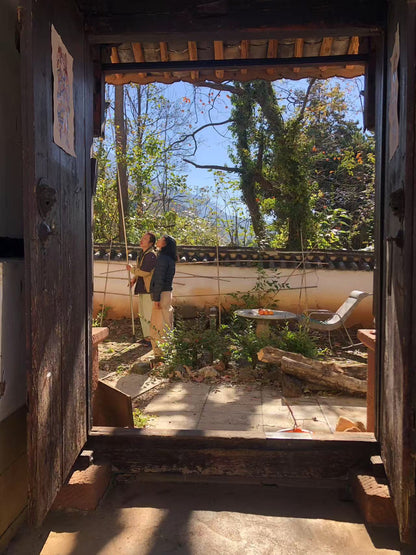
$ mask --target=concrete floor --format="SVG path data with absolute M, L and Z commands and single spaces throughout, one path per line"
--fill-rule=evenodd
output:
M 286 404 L 283 400 L 280 392 L 275 388 L 263 386 L 237 386 L 174 382 L 168 384 L 148 403 L 143 412 L 154 417 L 147 423 L 147 428 L 164 430 L 173 429 L 190 429 L 258 432 L 266 434 L 293 427 L 293 419 Z M 361 398 L 340 396 L 309 396 L 295 399 L 287 399 L 299 426 L 314 433 L 334 433 L 339 417 L 344 416 L 354 421 L 358 420 L 366 424 L 366 400 Z
M 136 481 L 117 485 L 110 490 L 98 509 L 91 513 L 50 513 L 42 527 L 31 531 L 22 530 L 9 547 L 7 555 L 116 555 L 161 555 L 172 554 L 195 555 L 280 555 L 348 555 L 399 554 L 400 547 L 395 530 L 385 529 L 367 530 L 353 502 L 340 501 L 334 489 L 285 488 L 260 485 L 247 485 L 224 483 L 185 483 Z

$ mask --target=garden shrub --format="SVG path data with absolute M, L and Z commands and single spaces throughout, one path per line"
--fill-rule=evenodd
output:
M 300 325 L 298 330 L 291 330 L 287 324 L 282 328 L 281 328 L 275 340 L 274 346 L 278 347 L 280 349 L 295 353 L 297 353 L 310 358 L 318 358 L 318 348 L 315 341 L 308 332 L 307 328 Z
M 237 317 L 232 311 L 224 314 L 223 324 L 217 328 L 210 326 L 209 318 L 203 313 L 191 320 L 177 319 L 176 326 L 166 334 L 165 341 L 159 345 L 162 351 L 162 359 L 167 369 L 172 370 L 179 366 L 187 366 L 194 370 L 211 364 L 216 361 L 222 361 L 227 365 L 230 360 L 249 362 L 254 369 L 258 361 L 257 354 L 260 349 L 268 345 L 274 346 L 287 351 L 300 354 L 310 358 L 318 358 L 318 347 L 305 326 L 301 326 L 296 330 L 290 329 L 288 323 L 284 326 L 273 330 L 269 337 L 256 335 L 256 322 Z

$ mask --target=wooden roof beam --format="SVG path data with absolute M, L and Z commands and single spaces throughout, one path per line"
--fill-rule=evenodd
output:
M 243 59 L 247 59 L 249 56 L 249 41 L 247 40 L 242 40 L 240 44 L 240 58 Z M 247 69 L 241 69 L 241 74 L 243 75 L 247 75 Z
M 208 18 L 205 10 L 206 2 L 195 3 L 188 0 L 175 0 L 175 11 L 171 10 L 166 0 L 154 0 L 150 2 L 137 2 L 137 0 L 117 0 L 117 9 L 112 12 L 107 3 L 100 0 L 77 0 L 86 17 L 86 26 L 90 42 L 97 44 L 112 44 L 126 42 L 168 41 L 174 39 L 190 41 L 207 40 L 240 40 L 261 39 L 316 38 L 325 33 L 325 37 L 344 36 L 370 36 L 380 34 L 384 29 L 387 10 L 387 0 L 331 0 L 303 0 L 256 3 L 253 8 L 250 2 L 237 1 L 233 2 L 212 2 L 211 11 Z
M 277 58 L 278 50 L 278 42 L 276 39 L 272 39 L 268 41 L 267 56 L 267 58 L 271 59 L 275 59 Z M 276 73 L 276 70 L 273 68 L 267 68 L 266 71 L 269 75 L 272 75 Z
M 214 56 L 215 60 L 224 60 L 224 50 L 223 41 L 214 41 Z M 217 79 L 223 79 L 224 77 L 224 71 L 222 70 L 215 70 L 215 74 Z
M 161 62 L 167 62 L 169 61 L 169 57 L 168 48 L 167 42 L 160 42 L 160 54 Z M 170 72 L 164 72 L 164 77 L 168 79 L 172 76 L 171 75 Z
M 358 36 L 354 36 L 350 38 L 350 40 L 348 50 L 348 54 L 353 55 L 355 55 L 359 53 L 359 48 L 360 40 Z M 354 66 L 348 65 L 346 65 L 346 69 L 350 69 Z
M 323 37 L 322 42 L 320 50 L 320 56 L 325 57 L 330 56 L 332 51 L 333 38 L 331 37 Z M 320 70 L 325 71 L 327 68 L 327 66 L 320 66 Z
M 136 43 L 132 43 L 132 46 L 133 54 L 135 62 L 142 63 L 144 63 L 145 60 L 142 46 L 140 42 L 134 42 Z M 145 73 L 139 73 L 139 78 L 144 78 L 148 75 Z
M 120 64 L 120 61 L 119 54 L 116 46 L 111 48 L 111 52 L 110 59 L 112 64 Z M 117 79 L 122 77 L 121 74 L 116 74 Z
M 175 71 L 210 70 L 227 70 L 231 69 L 236 70 L 270 67 L 277 66 L 294 67 L 345 66 L 345 64 L 362 65 L 367 64 L 368 56 L 364 54 L 352 55 L 316 56 L 312 56 L 297 58 L 284 58 L 270 59 L 266 58 L 256 59 L 237 59 L 215 60 L 181 61 L 135 63 L 105 64 L 102 65 L 103 72 L 107 74 L 140 72 L 141 71 L 152 72 Z
M 197 44 L 195 41 L 188 41 L 188 46 L 189 60 L 192 61 L 197 61 L 198 59 Z M 191 71 L 191 79 L 197 81 L 199 78 L 199 72 L 197 71 Z
M 298 58 L 302 57 L 303 53 L 304 41 L 302 38 L 298 38 L 295 42 L 294 51 L 294 58 Z M 294 67 L 293 70 L 296 74 L 300 71 L 300 67 Z

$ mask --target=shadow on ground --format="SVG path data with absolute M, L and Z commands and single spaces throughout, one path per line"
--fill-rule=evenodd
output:
M 354 504 L 340 500 L 336 490 L 222 483 L 200 483 L 135 481 L 113 487 L 97 512 L 86 514 L 51 513 L 41 528 L 19 536 L 9 548 L 9 555 L 37 554 L 50 555 L 84 555 L 121 553 L 125 555 L 164 555 L 168 553 L 205 555 L 218 554 L 249 554 L 320 555 L 324 553 L 338 555 L 360 555 L 401 553 L 396 530 L 387 529 L 371 530 L 366 528 Z

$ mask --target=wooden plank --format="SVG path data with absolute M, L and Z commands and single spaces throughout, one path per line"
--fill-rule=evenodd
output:
M 214 41 L 214 56 L 215 60 L 223 60 L 224 58 L 224 52 L 223 41 Z M 224 75 L 224 71 L 222 70 L 216 70 L 215 72 L 215 76 L 219 79 L 223 79 Z
M 169 60 L 168 47 L 167 42 L 162 41 L 161 43 L 160 41 L 160 54 L 161 62 L 168 62 Z M 170 78 L 170 74 L 169 72 L 165 72 L 164 74 L 165 78 Z
M 302 57 L 303 53 L 304 40 L 301 38 L 299 38 L 295 40 L 294 54 L 294 57 L 298 58 Z M 300 71 L 300 67 L 294 67 L 293 70 L 296 74 Z
M 27 457 L 25 452 L 11 465 L 4 472 L 0 474 L 0 498 L 2 501 L 0 504 L 0 537 L 19 515 L 27 505 L 27 488 L 28 484 L 27 475 Z
M 139 63 L 144 63 L 145 60 L 142 46 L 140 42 L 133 42 L 132 44 L 132 48 L 135 61 Z M 146 78 L 146 73 L 141 73 L 138 75 L 142 78 Z
M 267 56 L 267 58 L 271 58 L 273 59 L 277 58 L 278 50 L 278 42 L 276 39 L 272 39 L 268 41 Z M 265 71 L 270 75 L 275 75 L 277 71 L 273 68 L 269 68 Z
M 320 37 L 324 28 L 326 36 L 367 36 L 381 33 L 384 24 L 386 2 L 378 0 L 352 0 L 346 3 L 342 0 L 297 0 L 295 10 L 293 2 L 263 3 L 252 4 L 241 1 L 229 3 L 224 11 L 224 3 L 214 3 L 220 8 L 216 13 L 214 4 L 208 17 L 202 5 L 195 5 L 186 0 L 177 0 L 173 13 L 162 0 L 156 0 L 150 3 L 138 3 L 133 0 L 120 0 L 117 4 L 117 13 L 109 13 L 108 7 L 100 0 L 89 2 L 83 0 L 80 7 L 86 14 L 91 43 L 111 44 L 126 42 L 181 39 L 189 41 L 206 40 L 240 40 L 272 38 L 278 39 L 302 37 Z
M 324 57 L 326 56 L 327 57 L 331 55 L 332 50 L 333 38 L 331 37 L 325 37 L 322 39 L 322 43 L 320 49 L 320 56 Z M 327 67 L 323 65 L 319 67 L 323 72 L 326 68 Z
M 188 41 L 188 47 L 189 59 L 190 61 L 194 61 L 198 60 L 197 43 L 194 41 Z M 197 71 L 191 71 L 191 80 L 198 80 L 199 78 L 199 72 Z
M 130 475 L 139 472 L 174 472 L 183 474 L 256 477 L 276 479 L 335 479 L 346 477 L 350 469 L 357 465 L 366 465 L 372 455 L 379 452 L 378 444 L 370 434 L 360 433 L 354 434 L 354 440 L 349 433 L 339 434 L 339 439 L 334 440 L 332 435 L 321 435 L 313 439 L 284 439 L 260 438 L 248 433 L 239 433 L 239 437 L 235 437 L 235 432 L 217 432 L 184 430 L 164 433 L 160 431 L 156 434 L 150 430 L 111 428 L 94 428 L 89 437 L 88 447 L 98 456 L 107 456 L 120 472 Z
M 352 37 L 351 37 L 348 50 L 348 54 L 357 54 L 359 53 L 359 49 L 360 39 L 358 36 L 354 36 Z
M 27 510 L 25 507 L 20 514 L 14 520 L 0 538 L 0 553 L 5 553 L 7 548 L 14 537 L 17 533 L 27 521 Z
M 386 79 L 384 157 L 385 164 L 382 184 L 381 213 L 383 223 L 382 244 L 389 246 L 383 252 L 381 275 L 382 297 L 382 306 L 378 309 L 382 314 L 380 333 L 382 337 L 382 349 L 378 356 L 378 363 L 381 367 L 380 391 L 381 417 L 379 432 L 383 458 L 391 489 L 399 524 L 400 535 L 403 542 L 416 544 L 416 531 L 415 526 L 416 504 L 414 493 L 414 485 L 416 477 L 416 431 L 415 427 L 416 393 L 414 388 L 415 358 L 414 318 L 416 309 L 415 278 L 415 264 L 414 257 L 416 240 L 414 224 L 416 211 L 415 202 L 415 127 L 416 79 L 414 61 L 414 39 L 416 31 L 416 7 L 413 3 L 398 2 L 391 5 L 386 36 Z M 392 197 L 401 187 L 406 200 L 403 213 L 399 217 L 392 209 Z M 398 115 L 399 125 L 397 150 L 390 148 L 389 141 L 393 132 L 391 115 L 396 111 Z M 395 74 L 391 56 L 397 46 L 400 53 L 400 68 Z M 392 240 L 387 243 L 386 238 L 394 239 L 401 230 L 405 230 L 403 244 Z M 396 98 L 392 84 L 400 80 L 398 98 Z
M 359 49 L 360 39 L 358 36 L 354 36 L 350 38 L 350 40 L 347 54 L 354 55 L 359 53 Z M 347 69 L 351 69 L 351 65 L 347 65 L 346 67 Z
M 92 141 L 92 67 L 89 61 L 90 82 L 87 87 L 85 77 L 88 49 L 84 33 L 84 23 L 74 5 L 65 1 L 40 0 L 36 2 L 26 1 L 22 33 L 22 72 L 24 143 L 24 175 L 23 179 L 25 218 L 26 319 L 29 374 L 28 385 L 29 415 L 28 422 L 29 518 L 32 523 L 40 523 L 50 506 L 68 471 L 85 442 L 87 433 L 86 381 L 87 375 L 87 318 L 89 301 L 86 294 L 87 274 L 87 232 L 90 228 L 88 209 L 90 205 L 90 167 L 89 154 Z M 75 157 L 66 153 L 53 142 L 53 116 L 51 52 L 51 20 L 74 59 L 74 71 Z M 53 192 L 56 200 L 46 214 L 39 211 L 37 195 L 40 182 Z M 41 222 L 54 231 L 42 239 L 38 233 Z
M 85 235 L 85 257 L 86 273 L 85 292 L 86 296 L 85 319 L 85 332 L 86 338 L 85 342 L 86 350 L 86 372 L 87 376 L 86 381 L 86 420 L 87 430 L 90 430 L 92 426 L 92 402 L 93 358 L 92 335 L 93 311 L 93 293 L 94 287 L 93 266 L 94 262 L 93 255 L 92 212 L 92 202 L 96 184 L 95 177 L 88 166 L 88 157 L 85 169 L 85 219 L 84 223 Z M 84 96 L 85 118 L 84 123 L 85 145 L 86 149 L 94 134 L 94 112 L 92 117 L 89 116 L 91 110 L 91 97 L 94 98 L 95 88 L 95 80 L 94 65 L 95 59 L 91 59 L 91 52 L 94 53 L 87 40 L 84 44 L 86 64 L 84 69 L 85 75 L 85 92 Z M 103 82 L 101 102 L 103 107 L 103 123 L 104 121 L 105 91 Z M 94 104 L 92 104 L 92 108 L 94 111 Z M 95 163 L 93 164 L 96 169 Z
M 375 45 L 371 49 L 368 63 L 366 67 L 365 77 L 364 100 L 364 125 L 365 129 L 375 132 L 376 112 L 376 49 Z M 350 66 L 346 66 L 348 69 Z
M 277 78 L 294 79 L 301 79 L 315 77 L 321 79 L 325 79 L 333 77 L 351 78 L 364 75 L 365 71 L 365 63 L 355 64 L 352 70 L 345 69 L 345 62 L 341 65 L 328 66 L 326 70 L 322 71 L 317 67 L 300 66 L 298 74 L 293 71 L 293 62 L 287 66 L 279 66 L 275 76 L 269 76 L 263 68 L 237 68 L 225 70 L 224 79 L 228 80 L 247 81 L 258 79 L 273 80 Z M 168 80 L 158 73 L 148 73 L 145 78 L 141 78 L 135 70 L 127 71 L 118 78 L 110 72 L 107 74 L 105 79 L 108 84 L 118 85 L 130 83 L 144 84 L 153 83 L 163 83 L 170 84 L 179 81 L 179 80 L 194 83 L 189 73 L 194 69 L 201 69 L 200 67 L 196 68 L 189 68 L 184 69 L 182 65 L 173 70 L 178 71 L 187 72 L 189 76 L 185 75 L 181 75 L 180 79 L 173 76 Z M 210 70 L 209 77 L 205 70 L 204 77 L 210 79 L 215 79 L 214 71 Z
M 26 425 L 27 410 L 25 406 L 23 406 L 0 423 L 0 475 L 8 467 L 19 457 L 26 452 L 27 448 Z
M 111 53 L 110 58 L 112 63 L 115 64 L 120 63 L 120 60 L 117 47 L 112 47 L 111 49 Z
M 120 62 L 119 54 L 118 51 L 117 47 L 112 47 L 111 49 L 111 53 L 110 57 L 112 65 L 113 64 L 119 64 Z M 117 77 L 120 77 L 120 74 L 117 74 Z
M 93 133 L 94 137 L 104 137 L 105 111 L 105 79 L 101 69 L 100 50 L 98 47 L 92 47 L 94 59 L 93 62 L 93 73 L 94 77 L 93 88 Z
M 130 396 L 104 382 L 99 380 L 97 389 L 94 394 L 93 421 L 95 426 L 103 426 L 134 427 L 132 405 L 132 401 Z
M 52 136 L 52 84 L 50 53 L 50 27 L 49 20 L 52 6 L 43 0 L 34 4 L 30 1 L 24 8 L 33 10 L 30 21 L 26 9 L 23 15 L 22 40 L 22 73 L 23 141 L 24 149 L 23 180 L 25 223 L 25 254 L 26 322 L 28 353 L 31 371 L 28 375 L 28 401 L 30 409 L 28 417 L 28 451 L 29 507 L 33 522 L 40 522 L 50 506 L 63 480 L 62 474 L 61 355 L 61 327 L 62 299 L 59 285 L 62 277 L 60 264 L 54 263 L 53 273 L 51 269 L 51 260 L 60 261 L 60 238 L 58 234 L 50 236 L 44 245 L 38 238 L 39 215 L 37 210 L 35 188 L 41 178 L 47 176 L 50 187 L 54 189 L 59 199 L 59 148 L 53 152 L 58 164 L 48 168 L 48 157 Z M 48 224 L 60 229 L 59 200 L 49 212 Z
M 258 69 L 270 67 L 292 67 L 295 65 L 299 67 L 334 66 L 345 66 L 346 63 L 352 63 L 355 65 L 365 65 L 367 58 L 366 53 L 353 56 L 344 55 L 332 56 L 311 56 L 299 58 L 278 58 L 274 60 L 266 58 L 248 59 L 232 59 L 222 60 L 218 59 L 212 60 L 186 61 L 155 62 L 137 63 L 103 64 L 102 68 L 105 74 L 126 73 L 133 73 L 144 69 L 148 72 L 162 72 L 167 70 L 172 71 L 212 70 L 221 71 L 225 70 Z M 218 56 L 221 55 L 218 48 Z
M 243 59 L 247 59 L 249 56 L 249 41 L 247 40 L 242 40 L 240 44 L 240 58 Z M 241 69 L 241 75 L 246 75 L 247 73 L 247 69 Z

